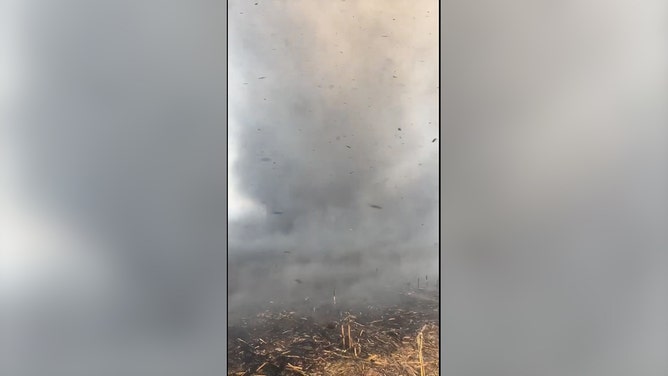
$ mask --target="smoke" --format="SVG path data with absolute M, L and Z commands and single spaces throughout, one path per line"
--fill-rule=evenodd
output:
M 563 374 L 612 375 L 665 375 L 668 368 L 665 355 L 668 350 L 665 233 L 667 223 L 666 94 L 666 11 L 664 2 L 477 2 L 449 2 L 444 9 L 443 89 L 444 215 L 444 297 L 445 311 L 443 347 L 446 373 L 476 375 Z
M 236 181 L 237 193 L 230 197 L 230 207 L 245 206 L 230 222 L 230 311 L 235 312 L 245 303 L 266 304 L 269 300 L 295 301 L 310 297 L 330 300 L 333 288 L 351 298 L 371 295 L 373 287 L 399 286 L 429 272 L 436 281 L 438 253 L 438 143 L 433 141 L 438 135 L 438 3 L 431 1 L 366 1 L 230 2 L 230 147 L 235 159 L 230 169 L 231 181 Z M 293 282 L 296 277 L 305 283 Z

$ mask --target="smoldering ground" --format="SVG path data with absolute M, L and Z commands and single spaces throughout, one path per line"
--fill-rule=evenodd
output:
M 445 318 L 443 326 L 446 375 L 506 375 L 529 374 L 552 375 L 664 375 L 668 370 L 665 354 L 668 350 L 666 263 L 667 122 L 666 103 L 666 11 L 664 2 L 513 2 L 446 2 L 444 9 L 443 86 L 444 225 L 443 240 Z
M 331 302 L 334 288 L 340 301 L 379 297 L 381 289 L 396 289 L 431 274 L 433 287 L 438 274 L 438 143 L 432 142 L 438 135 L 438 3 L 430 1 L 394 1 L 230 2 L 230 105 L 231 189 L 238 191 L 230 196 L 230 207 L 246 205 L 246 214 L 233 216 L 230 223 L 230 314 L 246 314 L 267 305 L 269 301 L 292 302 Z

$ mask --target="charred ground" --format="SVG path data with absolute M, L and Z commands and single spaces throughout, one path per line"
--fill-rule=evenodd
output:
M 439 362 L 438 343 L 439 322 L 438 289 L 413 288 L 400 291 L 384 291 L 388 295 L 394 295 L 394 303 L 390 304 L 387 296 L 373 296 L 349 302 L 341 301 L 316 304 L 309 300 L 299 306 L 292 306 L 279 302 L 271 302 L 260 312 L 230 322 L 228 329 L 228 375 L 256 375 L 419 375 L 437 375 Z

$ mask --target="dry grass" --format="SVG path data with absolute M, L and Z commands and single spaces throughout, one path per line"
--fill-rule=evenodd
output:
M 321 364 L 322 373 L 316 371 L 311 375 L 374 376 L 396 376 L 403 375 L 418 376 L 432 376 L 439 375 L 439 349 L 438 326 L 434 324 L 428 324 L 411 339 L 405 339 L 397 350 L 388 354 L 368 354 L 364 357 L 347 356 L 343 355 L 331 357 Z
M 259 375 L 273 376 L 284 375 L 298 375 L 321 376 L 327 375 L 356 376 L 433 376 L 439 374 L 439 350 L 437 300 L 411 298 L 412 304 L 402 306 L 410 309 L 394 307 L 353 315 L 348 312 L 337 315 L 333 320 L 321 321 L 292 312 L 273 313 L 268 311 L 260 314 L 244 328 L 233 328 L 228 345 L 228 375 L 246 376 Z

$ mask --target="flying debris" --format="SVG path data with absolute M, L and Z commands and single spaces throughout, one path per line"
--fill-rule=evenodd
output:
M 437 139 L 438 138 L 434 138 L 432 141 L 433 144 Z
M 436 305 L 416 297 L 405 298 L 404 283 L 420 277 L 420 288 L 424 287 L 426 272 L 435 275 L 432 261 L 438 258 L 438 248 L 425 245 L 437 241 L 438 231 L 426 220 L 437 216 L 438 175 L 435 150 L 422 143 L 439 131 L 423 124 L 436 119 L 438 107 L 431 75 L 435 72 L 430 59 L 411 66 L 416 61 L 432 56 L 437 47 L 423 36 L 430 26 L 423 22 L 424 6 L 413 7 L 397 5 L 395 10 L 355 7 L 353 14 L 339 12 L 342 1 L 322 2 L 314 14 L 312 7 L 268 1 L 252 0 L 239 10 L 257 17 L 258 24 L 230 19 L 230 33 L 238 36 L 229 53 L 237 53 L 236 70 L 247 73 L 244 97 L 230 103 L 231 141 L 238 156 L 231 170 L 240 199 L 233 200 L 239 214 L 230 219 L 229 260 L 229 307 L 232 361 L 228 362 L 231 373 L 266 374 L 294 373 L 307 374 L 401 374 L 405 369 L 388 368 L 391 363 L 417 370 L 417 365 L 395 360 L 398 355 L 416 358 L 415 343 L 423 324 L 437 322 Z M 295 47 L 315 32 L 326 50 Z M 424 328 L 424 364 L 436 367 L 438 358 L 427 358 L 428 333 Z M 341 57 L 356 50 L 360 56 L 356 64 L 346 65 Z M 292 18 L 316 17 L 312 23 L 291 27 Z M 338 25 L 325 34 L 319 33 L 318 24 Z M 383 38 L 393 51 L 373 46 L 381 42 Z M 437 289 L 420 291 L 431 298 Z M 413 251 L 410 256 L 403 253 L 404 248 Z M 272 76 L 264 76 L 254 76 L 261 71 Z M 395 44 L 393 35 L 403 36 Z M 416 80 L 405 80 L 415 72 Z M 249 84 L 253 78 L 264 83 Z M 425 375 L 438 372 L 425 369 Z M 404 142 L 404 127 L 409 128 Z M 436 31 L 436 19 L 430 25 Z M 394 35 L 375 33 L 386 31 Z

